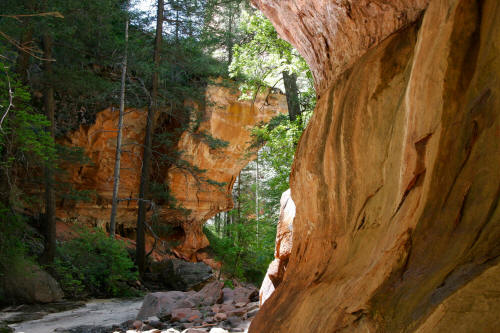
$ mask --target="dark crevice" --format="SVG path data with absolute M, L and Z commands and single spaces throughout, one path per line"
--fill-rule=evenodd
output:
M 429 133 L 421 139 L 414 144 L 417 155 L 416 159 L 416 163 L 414 172 L 414 176 L 408 185 L 392 218 L 396 215 L 404 203 L 411 190 L 420 186 L 421 186 L 425 177 L 426 170 L 425 163 L 425 157 L 428 143 L 433 134 L 434 133 Z
M 426 170 L 424 170 L 420 173 L 415 175 L 410 182 L 406 189 L 398 206 L 396 210 L 392 216 L 391 219 L 395 217 L 403 205 L 407 197 L 412 190 L 422 185 L 424 177 L 425 177 Z
M 384 185 L 380 185 L 372 194 L 368 195 L 363 204 L 358 214 L 357 214 L 355 226 L 357 225 L 362 213 L 364 212 L 365 208 L 370 200 L 372 198 L 380 191 L 383 186 Z M 355 229 L 360 230 L 365 221 L 365 213 L 363 216 L 363 220 L 360 225 Z
M 470 192 L 471 186 L 469 185 L 466 190 L 463 196 L 463 198 L 460 207 L 459 212 L 454 222 L 454 228 L 457 228 L 461 221 L 463 217 L 465 207 L 468 196 Z
M 363 215 L 363 217 L 360 224 L 357 229 L 359 231 L 364 225 L 366 221 L 366 215 Z

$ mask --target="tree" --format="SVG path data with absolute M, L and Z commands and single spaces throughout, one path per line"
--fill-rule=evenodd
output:
M 56 201 L 54 185 L 54 161 L 51 157 L 44 165 L 45 183 L 45 252 L 43 258 L 44 263 L 48 264 L 53 262 L 55 256 L 56 246 Z M 44 96 L 44 106 L 47 118 L 49 122 L 49 135 L 55 143 L 55 110 L 54 89 L 51 83 L 53 74 L 52 63 L 52 53 L 53 41 L 48 29 L 43 36 L 43 43 L 45 63 L 46 85 Z
M 125 25 L 125 47 L 122 67 L 121 80 L 120 99 L 119 118 L 117 130 L 117 136 L 116 153 L 114 171 L 114 181 L 110 222 L 110 237 L 114 238 L 115 236 L 116 219 L 118 203 L 118 196 L 120 180 L 120 167 L 122 148 L 122 137 L 123 123 L 125 104 L 125 90 L 127 69 L 128 51 L 128 39 L 129 19 L 127 18 Z
M 159 72 L 161 47 L 163 38 L 163 19 L 164 4 L 163 0 L 158 0 L 157 11 L 157 18 L 155 44 L 153 59 L 154 65 L 152 84 L 151 104 L 148 109 L 147 120 L 144 143 L 144 148 L 140 186 L 139 193 L 139 201 L 137 225 L 136 256 L 136 261 L 141 277 L 145 269 L 145 233 L 146 211 L 146 196 L 149 185 L 152 151 L 152 143 L 155 119 L 155 113 L 159 104 L 158 99 Z
M 242 82 L 240 88 L 249 98 L 269 87 L 283 86 L 286 95 L 290 120 L 294 121 L 304 109 L 310 108 L 311 101 L 310 94 L 314 92 L 312 76 L 305 61 L 289 43 L 279 38 L 272 24 L 261 14 L 244 12 L 241 22 L 240 29 L 249 37 L 238 45 L 234 45 L 234 58 L 230 67 L 231 75 L 236 78 L 241 78 Z M 297 84 L 300 78 L 301 84 Z

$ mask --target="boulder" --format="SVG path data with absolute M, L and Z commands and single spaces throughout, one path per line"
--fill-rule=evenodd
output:
M 1 279 L 2 288 L 5 294 L 5 298 L 16 302 L 33 303 L 49 303 L 61 301 L 64 295 L 57 281 L 48 273 L 35 264 L 26 261 L 22 264 L 14 265 L 7 269 Z
M 167 289 L 184 291 L 204 283 L 211 278 L 213 273 L 211 267 L 202 262 L 197 262 L 195 263 L 177 259 L 169 259 L 152 264 L 151 268 L 152 272 L 152 281 L 159 282 Z
M 180 333 L 178 330 L 171 328 L 167 329 L 166 331 L 162 331 L 162 333 Z
M 190 322 L 199 321 L 202 317 L 202 316 L 201 312 L 195 309 L 189 308 L 178 308 L 171 311 L 171 321 L 181 321 L 186 320 Z
M 137 317 L 138 320 L 143 320 L 153 316 L 162 317 L 167 317 L 171 316 L 171 311 L 178 307 L 177 303 L 183 300 L 187 297 L 185 292 L 177 291 L 170 291 L 168 292 L 157 292 L 148 294 L 144 299 L 143 303 Z
M 234 294 L 234 290 L 226 287 L 227 288 L 223 288 L 223 302 L 224 304 L 228 304 L 233 302 Z
M 206 331 L 201 329 L 193 328 L 189 328 L 181 332 L 184 333 L 206 333 Z
M 259 299 L 258 298 L 259 292 L 256 288 L 252 286 L 253 287 L 247 286 L 249 287 L 238 287 L 234 288 L 234 292 L 233 301 L 234 304 L 241 303 L 248 304 L 246 303 L 252 302 Z
M 215 281 L 208 284 L 198 292 L 191 291 L 187 292 L 177 291 L 161 292 L 151 293 L 145 296 L 142 306 L 137 316 L 138 321 L 154 316 L 164 319 L 169 319 L 177 316 L 179 312 L 174 310 L 182 309 L 178 311 L 188 311 L 185 309 L 200 308 L 204 306 L 210 306 L 222 301 L 222 291 L 223 283 L 221 282 Z M 210 310 L 210 308 L 206 308 L 206 310 Z
M 214 317 L 214 320 L 219 321 L 223 321 L 227 320 L 227 314 L 223 312 L 218 312 L 220 313 L 216 313 Z
M 190 301 L 196 306 L 198 305 L 207 306 L 222 302 L 223 297 L 223 293 L 222 289 L 223 285 L 223 282 L 218 281 L 214 281 L 207 284 L 198 292 L 190 296 L 188 299 Z
M 209 333 L 230 333 L 227 330 L 220 328 L 212 328 Z

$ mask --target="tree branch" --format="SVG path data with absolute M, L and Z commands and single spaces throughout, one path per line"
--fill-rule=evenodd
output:
M 9 94 L 9 104 L 1 119 L 0 120 L 0 131 L 4 132 L 3 131 L 2 125 L 6 117 L 10 110 L 14 105 L 13 104 L 13 93 L 9 76 L 7 72 L 5 72 L 7 79 Z

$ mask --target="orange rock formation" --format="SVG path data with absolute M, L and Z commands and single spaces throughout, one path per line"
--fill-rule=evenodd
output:
M 280 202 L 280 214 L 277 226 L 277 231 L 274 256 L 276 257 L 270 264 L 260 290 L 259 297 L 261 305 L 267 300 L 282 281 L 287 267 L 292 250 L 293 240 L 293 223 L 296 211 L 295 205 L 291 197 L 291 191 L 289 189 L 283 193 Z
M 175 252 L 181 257 L 196 260 L 195 252 L 208 245 L 208 241 L 202 231 L 202 227 L 206 220 L 218 213 L 233 208 L 231 193 L 233 183 L 243 167 L 255 157 L 249 154 L 250 128 L 261 122 L 266 122 L 278 114 L 287 112 L 286 99 L 282 94 L 258 95 L 252 106 L 252 101 L 240 101 L 238 92 L 232 89 L 216 85 L 207 87 L 207 105 L 204 111 L 203 120 L 196 133 L 183 132 L 177 146 L 182 158 L 205 172 L 199 175 L 202 180 L 181 169 L 172 167 L 168 170 L 155 170 L 161 174 L 154 178 L 164 178 L 179 205 L 191 212 L 187 215 L 165 207 L 159 207 L 160 221 L 182 228 L 180 243 Z M 75 204 L 62 203 L 57 212 L 59 218 L 67 222 L 76 221 L 104 227 L 109 221 L 116 142 L 116 127 L 119 110 L 107 109 L 98 114 L 95 123 L 90 126 L 82 126 L 76 131 L 70 134 L 62 141 L 64 145 L 82 147 L 92 163 L 83 167 L 67 167 L 70 181 L 77 189 L 95 191 L 92 202 L 79 202 Z M 137 198 L 141 171 L 142 144 L 146 122 L 146 112 L 134 109 L 127 109 L 124 121 L 124 143 L 121 166 L 120 198 Z M 128 230 L 131 238 L 135 237 L 134 231 L 137 217 L 137 205 L 135 200 L 120 202 L 118 212 L 118 230 Z M 213 149 L 196 135 L 203 132 L 228 142 L 228 147 Z M 225 185 L 223 186 L 211 185 L 202 179 L 209 179 Z
M 293 235 L 293 248 L 283 280 L 252 322 L 250 332 L 493 332 L 497 330 L 500 307 L 499 260 L 500 254 L 500 74 L 500 3 L 496 0 L 431 0 L 426 10 L 427 1 L 410 0 L 384 1 L 379 0 L 343 1 L 315 0 L 253 0 L 255 4 L 272 20 L 283 37 L 291 41 L 306 58 L 313 70 L 319 97 L 315 113 L 299 144 L 291 178 L 292 195 L 296 206 Z

